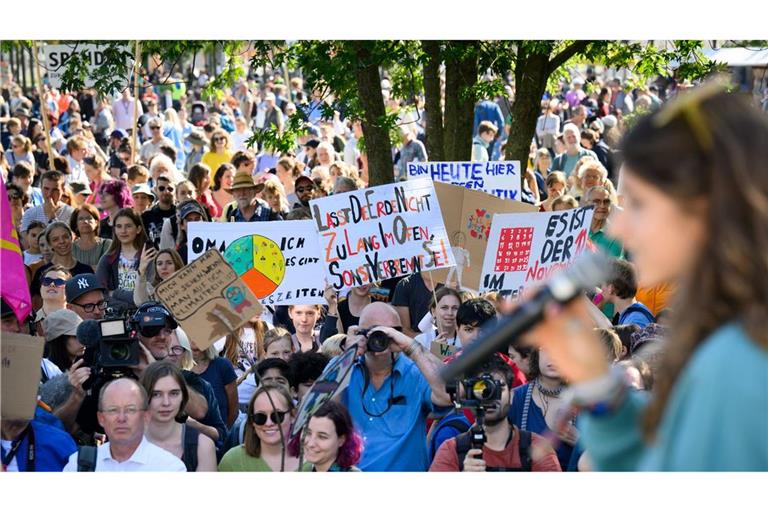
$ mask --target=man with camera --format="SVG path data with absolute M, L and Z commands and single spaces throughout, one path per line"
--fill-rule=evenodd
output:
M 365 449 L 358 467 L 364 471 L 425 471 L 428 465 L 425 437 L 427 416 L 432 412 L 450 405 L 451 401 L 445 389 L 445 383 L 439 376 L 438 371 L 442 365 L 440 359 L 425 350 L 418 342 L 402 333 L 402 325 L 397 310 L 385 303 L 377 302 L 363 308 L 358 326 L 350 328 L 350 341 L 357 343 L 359 359 L 352 371 L 349 386 L 341 393 L 341 401 L 347 406 L 354 421 L 364 438 Z
M 561 471 L 555 451 L 546 439 L 536 434 L 522 431 L 508 421 L 507 417 L 510 406 L 511 387 L 513 379 L 512 369 L 498 354 L 494 354 L 469 379 L 465 379 L 458 388 L 458 402 L 475 409 L 475 416 L 480 418 L 470 430 L 444 442 L 438 450 L 429 471 Z

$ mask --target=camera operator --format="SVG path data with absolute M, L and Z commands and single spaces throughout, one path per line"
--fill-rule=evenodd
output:
M 350 341 L 357 343 L 360 358 L 352 371 L 349 386 L 341 393 L 341 400 L 348 408 L 365 441 L 366 449 L 358 466 L 364 471 L 425 471 L 428 465 L 425 437 L 427 416 L 432 412 L 451 404 L 444 382 L 437 373 L 443 363 L 416 341 L 402 333 L 402 324 L 396 309 L 385 303 L 377 302 L 366 306 L 361 313 L 359 325 L 350 328 Z
M 479 404 L 485 411 L 483 426 L 475 424 L 471 430 L 444 442 L 440 447 L 429 470 L 434 471 L 560 471 L 560 465 L 554 450 L 546 439 L 536 434 L 522 431 L 508 421 L 507 417 L 510 406 L 510 389 L 513 379 L 513 374 L 509 365 L 497 354 L 493 354 L 491 358 L 476 371 L 473 378 L 492 378 L 501 389 L 496 397 L 486 400 L 480 400 Z M 482 449 L 472 446 L 473 431 L 477 431 L 479 426 L 483 427 L 485 440 Z

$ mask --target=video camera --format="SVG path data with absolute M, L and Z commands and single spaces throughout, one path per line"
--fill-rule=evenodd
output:
M 139 364 L 139 340 L 137 334 L 137 325 L 132 315 L 125 313 L 118 317 L 106 318 L 102 320 L 86 320 L 78 328 L 78 339 L 86 348 L 86 363 L 99 373 L 104 372 L 111 372 Z

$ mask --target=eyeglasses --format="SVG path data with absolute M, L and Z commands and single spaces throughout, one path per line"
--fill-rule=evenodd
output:
M 41 281 L 41 285 L 44 286 L 51 286 L 52 284 L 58 287 L 64 286 L 66 283 L 65 279 L 57 278 L 44 277 Z
M 170 193 L 172 193 L 174 191 L 174 187 L 170 186 L 158 186 L 157 188 L 159 192 L 163 192 L 167 191 Z
M 153 131 L 158 130 L 160 130 L 160 127 L 158 126 L 152 126 L 149 128 Z
M 120 416 L 121 412 L 127 416 L 134 416 L 145 409 L 141 408 L 137 406 L 128 406 L 124 408 L 112 407 L 100 411 L 104 414 L 111 417 L 115 417 Z
M 601 199 L 603 200 L 597 199 L 595 199 L 590 202 L 596 206 L 603 205 L 607 206 L 611 205 L 612 201 L 609 199 Z
M 219 142 L 227 140 L 223 137 L 214 137 L 212 138 L 213 142 Z
M 155 337 L 162 334 L 163 335 L 168 336 L 172 333 L 172 329 L 162 326 L 148 326 L 144 327 L 141 327 L 139 331 L 141 335 L 148 338 Z
M 290 411 L 274 411 L 268 415 L 260 412 L 251 414 L 249 417 L 250 421 L 260 426 L 265 425 L 268 417 L 269 417 L 273 423 L 278 425 L 282 423 L 286 415 Z
M 81 307 L 84 311 L 89 313 L 94 311 L 95 307 L 102 311 L 106 310 L 108 306 L 108 302 L 105 300 L 97 303 L 78 304 L 73 302 L 72 304 Z
M 176 356 L 182 355 L 185 351 L 184 347 L 178 345 L 176 346 L 170 347 L 169 350 L 170 354 Z
M 300 187 L 296 188 L 296 192 L 300 193 L 309 192 L 313 191 L 315 188 L 314 186 L 308 186 L 306 187 Z

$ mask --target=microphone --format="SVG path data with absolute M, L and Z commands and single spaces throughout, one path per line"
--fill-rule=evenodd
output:
M 494 353 L 509 345 L 511 341 L 525 332 L 541 320 L 547 304 L 553 301 L 565 305 L 585 291 L 601 284 L 607 279 L 610 267 L 610 258 L 597 251 L 577 258 L 571 266 L 557 273 L 544 283 L 534 296 L 522 304 L 508 316 L 498 319 L 496 325 L 471 344 L 452 362 L 441 369 L 440 376 L 447 382 L 451 382 L 471 372 L 485 361 Z
M 95 348 L 98 346 L 98 342 L 100 338 L 100 329 L 98 321 L 88 319 L 82 322 L 77 326 L 76 336 L 79 342 L 87 348 Z

